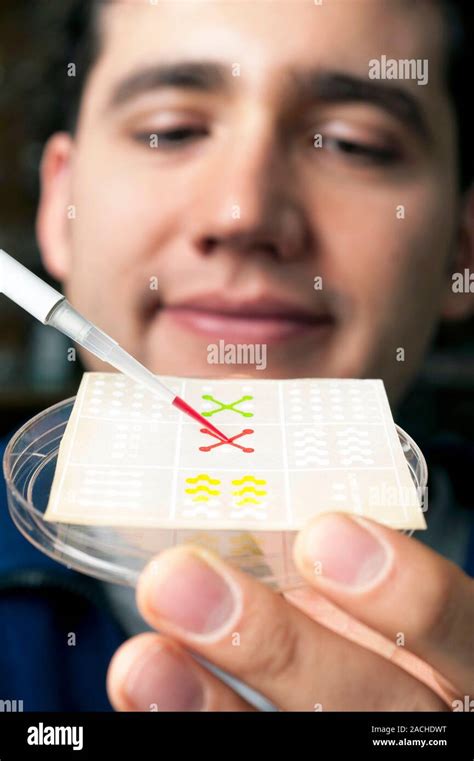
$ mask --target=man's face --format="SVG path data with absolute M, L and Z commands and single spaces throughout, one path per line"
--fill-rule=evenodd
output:
M 63 281 L 70 301 L 155 373 L 198 376 L 245 374 L 261 377 L 383 377 L 394 399 L 416 370 L 436 323 L 450 279 L 448 268 L 457 228 L 455 119 L 445 85 L 442 20 L 431 3 L 311 1 L 265 2 L 129 2 L 107 7 L 101 14 L 102 51 L 86 85 L 76 137 L 60 144 L 62 153 L 45 183 L 40 238 L 47 265 Z M 429 59 L 429 83 L 369 79 L 369 61 L 383 56 L 395 59 Z M 265 344 L 268 367 L 208 364 L 208 346 L 222 340 L 227 344 Z M 73 204 L 75 219 L 65 213 Z

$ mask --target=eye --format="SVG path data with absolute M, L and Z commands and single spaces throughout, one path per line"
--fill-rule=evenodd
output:
M 399 158 L 399 153 L 396 149 L 391 147 L 365 143 L 338 138 L 323 137 L 323 145 L 332 152 L 334 152 L 348 156 L 349 159 L 363 163 L 388 164 L 395 163 Z
M 172 129 L 164 131 L 154 130 L 144 131 L 138 132 L 133 134 L 133 139 L 137 142 L 159 149 L 171 149 L 179 147 L 197 139 L 204 137 L 208 135 L 208 130 L 204 127 L 198 127 L 178 126 Z M 154 146 L 154 140 L 158 143 Z

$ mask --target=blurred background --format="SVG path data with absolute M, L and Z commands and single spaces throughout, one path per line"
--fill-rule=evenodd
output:
M 53 132 L 65 127 L 60 88 L 68 57 L 64 29 L 64 20 L 71 4 L 68 0 L 0 0 L 0 246 L 53 285 L 59 287 L 43 270 L 35 237 L 35 218 L 39 187 L 39 166 L 44 143 Z M 67 350 L 71 342 L 55 330 L 45 327 L 0 294 L 0 436 L 7 434 L 38 411 L 75 393 L 82 373 L 79 362 L 68 362 Z
M 0 23 L 0 246 L 42 277 L 52 282 L 42 269 L 35 237 L 35 214 L 38 197 L 38 170 L 43 144 L 51 133 L 64 127 L 59 81 L 64 81 L 65 65 L 71 60 L 64 42 L 63 22 L 71 0 L 1 0 Z M 0 295 L 0 436 L 6 435 L 42 409 L 75 393 L 82 373 L 79 362 L 68 362 L 67 353 L 70 342 L 56 331 L 45 327 Z M 447 431 L 471 439 L 474 428 L 474 321 L 465 324 L 441 328 L 417 382 L 406 400 L 398 420 L 415 437 L 420 433 Z

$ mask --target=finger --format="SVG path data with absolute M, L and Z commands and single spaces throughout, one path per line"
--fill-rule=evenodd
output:
M 294 548 L 295 563 L 306 580 L 330 599 L 363 622 L 414 653 L 431 665 L 465 694 L 472 694 L 474 687 L 474 582 L 455 565 L 419 542 L 374 522 L 341 514 L 324 514 L 313 521 L 298 535 Z
M 190 546 L 180 546 L 165 551 L 145 569 L 137 585 L 137 603 L 141 613 L 151 625 L 189 647 L 223 670 L 233 675 L 265 696 L 275 705 L 285 710 L 316 710 L 320 706 L 325 710 L 408 710 L 422 707 L 426 710 L 439 710 L 444 704 L 426 687 L 393 664 L 317 624 L 270 589 L 248 575 L 229 565 L 213 554 L 201 548 Z
M 170 640 L 152 632 L 148 632 L 134 637 L 123 644 L 115 653 L 110 663 L 107 678 L 107 690 L 110 701 L 117 711 L 177 711 L 181 712 L 204 711 L 237 711 L 250 712 L 255 710 L 230 688 L 206 670 L 178 645 Z
M 389 639 L 383 634 L 368 626 L 333 602 L 309 585 L 293 588 L 283 592 L 285 599 L 297 607 L 312 619 L 352 641 L 389 660 L 422 682 L 442 699 L 449 707 L 453 708 L 453 701 L 459 698 L 459 689 L 454 687 L 436 670 L 405 647 L 401 647 L 399 643 Z

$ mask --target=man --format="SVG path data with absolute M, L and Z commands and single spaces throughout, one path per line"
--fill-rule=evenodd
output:
M 217 340 L 268 346 L 267 368 L 258 377 L 383 377 L 394 408 L 416 372 L 439 320 L 464 318 L 473 311 L 473 294 L 453 292 L 453 274 L 473 267 L 474 202 L 456 93 L 460 83 L 452 76 L 456 2 L 285 2 L 130 2 L 99 6 L 92 18 L 94 43 L 72 132 L 55 134 L 45 146 L 37 234 L 46 267 L 62 284 L 71 302 L 152 370 L 164 374 L 225 375 L 229 368 L 208 364 L 207 346 Z M 443 538 L 436 537 L 436 550 L 374 523 L 337 515 L 318 518 L 296 540 L 295 561 L 309 586 L 282 597 L 199 548 L 176 548 L 161 554 L 143 574 L 137 590 L 138 608 L 152 630 L 130 638 L 116 653 L 106 675 L 111 706 L 119 710 L 254 710 L 250 698 L 190 657 L 192 651 L 286 710 L 446 710 L 458 696 L 471 695 L 474 685 L 474 585 L 466 573 L 443 555 Z M 56 685 L 47 706 L 102 707 L 99 683 L 105 662 L 123 635 L 104 614 L 91 606 L 77 619 L 86 639 L 95 628 L 103 639 L 94 667 L 89 643 L 66 658 L 76 670 L 67 688 L 57 683 L 58 657 L 48 639 L 50 682 Z M 359 641 L 321 625 L 317 611 L 322 599 L 334 604 L 367 627 Z M 450 506 L 444 537 L 456 535 L 454 559 L 467 569 L 469 518 Z M 29 586 L 28 600 L 9 590 L 25 621 L 32 621 L 33 607 L 51 615 Z M 416 668 L 400 647 L 389 659 L 380 642 L 393 642 L 401 632 L 404 646 L 426 666 Z M 127 635 L 138 630 L 122 596 L 112 596 Z M 44 623 L 46 639 L 53 624 L 63 637 L 57 611 Z M 83 357 L 88 369 L 104 369 L 93 357 Z M 387 60 L 397 63 L 396 76 L 387 76 Z M 40 667 L 28 657 L 30 681 Z M 314 562 L 322 563 L 323 574 L 314 576 Z M 231 645 L 234 632 L 240 634 L 240 647 Z M 32 697 L 41 709 L 41 688 Z

